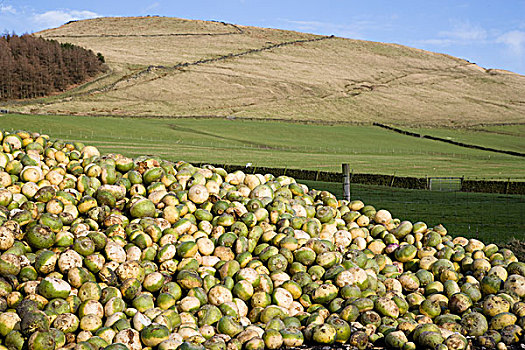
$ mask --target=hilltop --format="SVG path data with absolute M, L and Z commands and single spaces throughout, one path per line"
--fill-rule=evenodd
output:
M 136 116 L 233 116 L 237 118 L 283 119 L 296 121 L 369 123 L 375 121 L 400 125 L 455 126 L 525 123 L 525 76 L 501 70 L 485 69 L 463 59 L 399 45 L 322 36 L 282 30 L 242 26 L 219 22 L 159 17 L 120 18 L 116 17 L 70 22 L 60 27 L 35 33 L 42 37 L 75 44 L 103 54 L 111 71 L 68 92 L 47 98 L 8 104 L 7 109 L 28 113 Z

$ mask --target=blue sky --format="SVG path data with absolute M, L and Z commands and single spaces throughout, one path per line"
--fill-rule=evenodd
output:
M 400 44 L 453 55 L 476 63 L 486 68 L 501 68 L 525 75 L 525 0 L 473 1 L 428 0 L 366 1 L 342 0 L 335 1 L 291 0 L 195 0 L 191 1 L 163 0 L 81 0 L 0 0 L 0 30 L 19 33 L 31 32 L 58 26 L 70 20 L 90 18 L 101 16 L 129 16 L 156 15 L 207 20 L 219 20 L 239 24 L 286 29 L 351 38 Z

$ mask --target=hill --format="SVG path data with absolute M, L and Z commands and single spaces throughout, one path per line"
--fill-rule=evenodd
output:
M 399 45 L 321 36 L 282 30 L 240 26 L 220 22 L 200 21 L 158 17 L 102 18 L 72 22 L 58 28 L 42 31 L 35 35 L 81 46 L 103 54 L 111 71 L 87 83 L 63 94 L 42 99 L 12 103 L 6 107 L 11 110 L 29 113 L 136 116 L 234 116 L 240 118 L 280 119 L 319 122 L 369 122 L 378 121 L 400 125 L 423 126 L 469 126 L 483 124 L 525 123 L 525 76 L 499 70 L 488 70 L 458 58 Z

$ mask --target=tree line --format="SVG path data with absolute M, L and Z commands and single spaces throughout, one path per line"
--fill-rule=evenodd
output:
M 0 99 L 23 99 L 40 97 L 65 90 L 69 87 L 81 83 L 108 69 L 104 63 L 104 58 L 101 54 L 95 55 L 93 51 L 68 43 L 60 43 L 55 40 L 50 40 L 27 34 L 20 36 L 13 34 L 4 34 L 0 39 Z

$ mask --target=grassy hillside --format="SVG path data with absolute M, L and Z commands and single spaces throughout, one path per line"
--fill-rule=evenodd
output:
M 96 145 L 105 152 L 117 152 L 132 156 L 147 154 L 159 155 L 167 159 L 243 165 L 249 163 L 256 167 L 261 166 L 333 171 L 340 171 L 342 162 L 349 163 L 354 173 L 375 173 L 402 176 L 464 176 L 472 178 L 485 178 L 525 180 L 525 163 L 522 158 L 498 153 L 465 148 L 441 142 L 407 136 L 369 125 L 307 125 L 298 123 L 223 119 L 124 118 L 83 116 L 41 116 L 12 114 L 1 116 L 0 127 L 8 130 L 28 129 L 46 133 L 53 137 L 69 140 L 77 140 Z M 487 132 L 441 129 L 432 129 L 427 132 L 465 142 L 475 140 L 477 144 L 505 149 L 524 150 L 523 134 L 494 134 Z
M 231 25 L 223 23 L 154 17 L 137 18 L 101 18 L 74 22 L 38 33 L 43 37 L 84 46 L 104 55 L 111 72 L 71 91 L 44 99 L 7 104 L 6 108 L 27 113 L 93 114 L 157 116 L 194 115 L 227 116 L 325 122 L 380 122 L 416 126 L 465 126 L 501 123 L 525 123 L 525 77 L 508 72 L 485 69 L 458 58 L 397 45 L 312 35 L 288 31 Z

